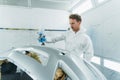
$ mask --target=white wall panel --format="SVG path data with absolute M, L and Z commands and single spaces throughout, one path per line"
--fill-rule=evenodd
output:
M 17 28 L 15 27 L 24 28 L 38 28 L 42 27 L 47 28 L 66 28 L 67 26 L 69 13 L 67 11 L 59 10 L 46 9 L 38 8 L 27 8 L 23 7 L 7 6 L 2 6 L 1 4 L 0 9 L 0 27 L 13 27 Z
M 120 31 L 120 21 L 119 23 L 120 17 L 120 4 L 119 6 L 120 0 L 111 0 L 104 4 L 90 11 L 89 11 L 81 16 L 83 16 L 83 26 L 87 27 L 88 31 L 92 33 L 92 35 L 90 35 L 92 39 L 95 51 L 95 55 L 96 55 L 107 58 L 112 59 L 118 61 L 120 61 L 120 35 L 119 37 Z
M 39 29 L 44 28 L 51 29 L 55 28 L 56 29 L 64 29 L 68 28 L 67 23 L 68 25 L 68 19 L 69 13 L 67 11 L 59 10 L 46 9 L 34 8 L 17 7 L 13 6 L 6 6 L 0 5 L 0 28 L 26 28 Z M 23 30 L 8 30 L 0 29 L 0 52 L 6 51 L 7 50 L 13 47 L 17 47 L 27 45 L 40 45 L 40 44 L 37 39 L 38 38 L 37 31 Z M 56 34 L 52 34 L 53 36 Z

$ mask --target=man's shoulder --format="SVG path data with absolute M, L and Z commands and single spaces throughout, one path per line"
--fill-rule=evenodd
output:
M 84 33 L 79 35 L 85 40 L 90 40 L 90 36 L 88 34 Z

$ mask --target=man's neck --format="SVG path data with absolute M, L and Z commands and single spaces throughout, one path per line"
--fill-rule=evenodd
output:
M 80 29 L 80 27 L 78 30 L 74 31 L 76 33 L 81 30 Z

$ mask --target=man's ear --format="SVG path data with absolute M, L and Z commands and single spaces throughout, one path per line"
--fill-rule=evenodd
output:
M 79 21 L 79 24 L 81 24 L 81 21 Z

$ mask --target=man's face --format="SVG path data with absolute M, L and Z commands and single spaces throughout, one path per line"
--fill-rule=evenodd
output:
M 77 32 L 80 28 L 80 24 L 81 22 L 80 21 L 76 21 L 76 19 L 69 19 L 69 22 L 71 27 L 74 32 Z

